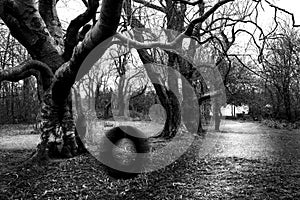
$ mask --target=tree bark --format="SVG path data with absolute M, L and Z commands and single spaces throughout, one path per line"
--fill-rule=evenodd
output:
M 153 70 L 151 65 L 155 62 L 151 55 L 144 49 L 137 49 L 138 53 L 143 64 L 147 66 L 145 67 L 147 75 L 150 79 L 159 98 L 160 102 L 166 111 L 166 121 L 164 125 L 164 128 L 160 134 L 154 137 L 161 137 L 167 139 L 174 137 L 177 133 L 181 122 L 181 115 L 180 106 L 178 98 L 172 91 L 167 89 L 164 85 L 159 78 L 160 76 Z M 144 28 L 144 25 L 136 18 L 132 15 L 131 6 L 131 0 L 126 0 L 125 11 L 128 21 L 132 22 L 130 25 L 134 28 Z M 144 40 L 143 36 L 139 34 L 135 34 L 135 38 L 139 41 L 143 42 Z
M 216 98 L 213 102 L 213 111 L 214 123 L 214 127 L 215 131 L 220 131 L 221 115 L 221 107 L 217 99 Z
M 193 134 L 200 134 L 204 132 L 204 129 L 203 131 L 201 120 L 199 112 L 199 104 L 196 103 L 195 99 L 193 99 L 194 90 L 195 89 L 189 85 L 191 84 L 186 81 L 182 81 L 182 86 L 183 100 L 182 105 L 183 121 L 188 131 Z
M 153 58 L 144 50 L 140 50 L 139 48 L 138 52 L 142 61 L 145 66 L 146 64 L 146 72 L 153 85 L 157 95 L 161 104 L 164 108 L 166 112 L 166 120 L 162 132 L 156 136 L 155 137 L 159 137 L 167 139 L 170 139 L 176 135 L 180 126 L 181 122 L 181 113 L 179 100 L 175 93 L 169 89 L 165 86 L 164 85 L 160 79 L 160 75 L 153 70 L 152 67 L 152 63 L 155 63 L 154 62 Z
M 48 160 L 49 156 L 66 157 L 71 157 L 77 155 L 78 151 L 78 146 L 81 142 L 75 129 L 75 125 L 72 111 L 71 94 L 71 89 L 83 61 L 96 46 L 110 37 L 114 35 L 119 24 L 122 5 L 122 0 L 103 0 L 99 18 L 97 22 L 85 36 L 83 40 L 78 44 L 77 36 L 79 29 L 91 20 L 96 13 L 99 2 L 96 0 L 89 0 L 87 11 L 72 21 L 67 33 L 75 37 L 76 41 L 70 41 L 70 37 L 66 37 L 65 41 L 62 41 L 60 24 L 56 11 L 56 5 L 57 1 L 53 0 L 48 1 L 44 0 L 37 1 L 31 0 L 4 0 L 0 2 L 0 17 L 8 27 L 15 38 L 27 49 L 31 56 L 36 61 L 31 61 L 14 68 L 0 71 L 0 81 L 17 81 L 28 77 L 32 75 L 36 77 L 41 85 L 42 92 L 41 101 L 41 121 L 40 125 L 41 137 L 41 143 L 38 145 L 37 150 L 31 160 L 41 161 Z M 80 73 L 83 75 L 91 69 L 93 62 Z M 64 42 L 66 48 L 64 54 L 62 52 L 62 42 Z M 49 140 L 51 135 L 54 135 L 54 143 Z
M 286 119 L 289 121 L 292 121 L 291 103 L 290 92 L 288 87 L 286 87 L 283 91 L 283 98 L 285 110 Z

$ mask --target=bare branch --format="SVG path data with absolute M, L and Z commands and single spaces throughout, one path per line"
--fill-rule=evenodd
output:
M 188 36 L 192 36 L 193 31 L 195 26 L 199 23 L 202 23 L 203 22 L 210 16 L 219 8 L 225 4 L 229 2 L 233 2 L 235 0 L 222 0 L 217 3 L 210 9 L 206 12 L 200 17 L 196 19 L 193 20 L 188 26 L 188 27 L 184 33 Z
M 41 81 L 43 85 L 43 89 L 46 90 L 50 87 L 53 76 L 53 74 L 51 70 L 46 64 L 36 60 L 31 60 L 23 63 L 16 67 L 10 68 L 0 71 L 0 82 L 3 81 L 7 81 L 16 82 L 20 80 L 24 79 L 33 75 L 34 76 L 39 80 L 41 80 Z
M 171 1 L 178 2 L 179 2 L 183 4 L 195 6 L 196 5 L 203 3 L 203 0 L 199 0 L 191 2 L 187 0 L 173 0 Z
M 82 0 L 83 4 L 87 7 L 88 7 L 88 3 L 87 0 Z
M 45 23 L 51 35 L 55 40 L 57 44 L 59 44 L 62 48 L 63 44 L 63 36 L 62 27 L 59 19 L 58 16 L 56 8 L 57 0 L 39 0 L 39 12 Z
M 222 0 L 217 3 L 209 10 L 200 17 L 194 20 L 189 24 L 187 29 L 182 33 L 177 36 L 173 41 L 164 43 L 158 42 L 147 43 L 143 43 L 127 38 L 124 36 L 120 34 L 116 34 L 116 38 L 117 38 L 125 44 L 130 45 L 135 48 L 139 49 L 144 48 L 153 48 L 158 47 L 167 50 L 176 50 L 180 45 L 183 39 L 192 36 L 194 29 L 196 25 L 203 22 L 220 7 L 225 4 L 235 0 Z M 137 27 L 140 27 L 137 23 Z M 137 21 L 139 20 L 134 20 Z
M 162 82 L 161 77 L 153 68 L 152 63 L 154 63 L 155 62 L 153 57 L 144 49 L 137 49 L 137 51 L 141 60 L 145 66 L 145 69 L 147 74 L 153 85 L 153 86 L 161 101 L 161 102 L 165 102 L 160 98 L 168 98 L 168 96 L 166 88 Z M 130 0 L 126 0 L 126 2 L 124 5 L 124 9 L 127 16 L 127 20 L 132 23 L 129 25 L 133 28 L 145 28 L 145 27 L 136 17 L 132 15 L 131 2 Z M 141 41 L 144 41 L 144 38 L 142 34 L 140 34 L 136 31 L 133 32 L 133 37 L 136 38 Z
M 78 41 L 82 41 L 85 37 L 87 32 L 91 29 L 92 25 L 88 24 L 84 25 L 86 26 L 83 26 L 81 31 L 79 32 L 78 37 Z
M 81 14 L 71 21 L 69 27 L 67 28 L 67 32 L 65 38 L 65 47 L 63 57 L 66 61 L 70 59 L 72 55 L 74 47 L 77 45 L 78 41 L 78 33 L 81 27 L 82 27 L 87 24 L 90 20 L 92 20 L 96 13 L 99 6 L 99 1 L 97 0 L 89 0 L 87 10 L 83 13 Z
M 161 7 L 156 5 L 144 0 L 133 0 L 134 2 L 139 3 L 149 8 L 151 8 L 164 13 L 165 11 L 165 9 Z
M 221 95 L 222 95 L 222 91 L 215 91 L 208 93 L 207 93 L 200 96 L 202 97 L 198 98 L 198 103 L 200 106 L 203 102 L 204 101 L 217 97 Z
M 229 55 L 227 56 L 231 56 L 235 58 L 236 58 L 237 61 L 245 68 L 254 74 L 264 79 L 267 79 L 265 77 L 255 71 L 250 68 L 236 55 Z
M 0 16 L 1 18 L 10 30 L 12 36 L 16 38 L 27 50 L 30 54 L 33 59 L 39 60 L 47 64 L 54 71 L 64 62 L 59 54 L 58 46 L 50 35 L 36 7 L 36 1 L 18 1 L 18 4 L 11 0 L 4 0 L 0 2 Z
M 267 0 L 266 1 L 269 5 L 269 6 L 274 8 L 276 13 L 277 13 L 277 10 L 281 11 L 291 16 L 293 24 L 293 27 L 300 27 L 300 23 L 298 26 L 295 22 L 295 19 L 294 14 L 284 9 L 274 5 L 274 4 L 271 3 Z
M 175 50 L 179 48 L 182 40 L 185 38 L 189 38 L 183 34 L 183 33 L 176 37 L 173 41 L 169 42 L 161 43 L 163 42 L 153 42 L 145 43 L 133 40 L 122 35 L 117 33 L 115 36 L 118 39 L 125 45 L 127 45 L 130 47 L 132 47 L 138 49 L 144 49 L 157 48 L 161 48 L 167 50 Z
M 57 103 L 61 103 L 59 99 L 64 99 L 61 95 L 67 97 L 69 93 L 71 88 L 75 81 L 77 75 L 81 77 L 88 72 L 95 63 L 101 56 L 106 51 L 104 47 L 101 52 L 97 52 L 97 58 L 91 58 L 86 64 L 84 68 L 80 68 L 83 62 L 94 48 L 102 42 L 107 41 L 106 45 L 110 45 L 110 39 L 116 32 L 117 28 L 119 24 L 123 0 L 103 0 L 99 18 L 97 22 L 93 27 L 86 35 L 83 41 L 76 46 L 73 54 L 70 60 L 62 66 L 56 71 L 55 76 L 55 82 L 53 86 L 53 94 L 52 92 L 53 99 Z
M 137 92 L 135 93 L 137 94 L 133 94 L 131 98 L 129 99 L 132 100 L 144 94 L 146 90 L 148 85 L 147 84 Z

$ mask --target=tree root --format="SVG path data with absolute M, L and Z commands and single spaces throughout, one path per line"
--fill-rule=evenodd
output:
M 30 157 L 17 167 L 27 167 L 35 165 L 41 166 L 43 165 L 47 165 L 49 163 L 50 159 L 49 157 L 46 149 L 44 150 L 39 150 L 38 151 L 39 145 L 36 150 L 32 153 Z

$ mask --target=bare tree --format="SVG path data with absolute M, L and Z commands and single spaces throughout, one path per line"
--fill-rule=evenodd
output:
M 213 53 L 209 53 L 215 64 L 217 70 L 221 63 L 226 63 L 229 67 L 233 58 L 241 62 L 243 67 L 248 68 L 243 61 L 246 56 L 248 60 L 254 58 L 243 52 L 236 52 L 231 50 L 239 43 L 239 36 L 241 35 L 249 41 L 245 43 L 246 49 L 255 48 L 258 62 L 262 62 L 263 52 L 267 40 L 276 37 L 276 32 L 278 29 L 278 17 L 280 11 L 292 17 L 293 25 L 296 26 L 293 16 L 291 13 L 274 5 L 268 1 L 255 0 L 241 1 L 228 0 L 212 1 L 193 1 L 177 0 L 171 1 L 167 0 L 163 1 L 154 1 L 148 2 L 136 0 L 126 1 L 128 5 L 125 10 L 128 20 L 128 24 L 135 28 L 143 28 L 151 23 L 135 15 L 135 10 L 134 12 L 130 9 L 133 2 L 141 6 L 136 8 L 142 10 L 146 8 L 154 10 L 166 19 L 166 24 L 164 27 L 176 30 L 181 33 L 174 37 L 169 37 L 169 42 L 164 42 L 157 41 L 145 43 L 143 37 L 139 35 L 131 38 L 127 38 L 122 35 L 117 35 L 118 38 L 125 43 L 125 41 L 134 47 L 138 49 L 141 59 L 144 63 L 151 63 L 156 60 L 144 49 L 161 48 L 168 52 L 168 60 L 170 65 L 181 72 L 188 81 L 191 86 L 198 82 L 202 84 L 198 65 L 196 68 L 193 62 L 200 57 L 195 58 L 195 52 L 189 52 L 192 58 L 188 60 L 182 59 L 169 51 L 180 52 L 183 48 L 182 41 L 188 37 L 192 37 L 195 41 L 190 42 L 190 49 L 202 48 L 205 46 L 214 47 Z M 267 5 L 274 9 L 274 15 L 270 17 L 274 20 L 272 27 L 269 30 L 265 29 L 259 21 L 259 13 L 264 11 L 262 8 Z M 167 123 L 170 119 L 173 129 L 176 133 L 176 124 L 180 123 L 178 120 L 172 121 L 169 115 L 175 116 L 179 114 L 173 106 L 173 110 L 167 106 L 164 106 L 167 113 Z M 198 132 L 202 132 L 201 121 L 191 118 L 186 121 L 191 132 L 197 132 L 192 124 L 201 124 L 198 127 Z M 220 108 L 222 104 L 218 103 L 219 101 L 215 101 L 215 109 L 216 129 L 219 129 L 220 119 Z M 161 137 L 172 137 L 172 131 L 163 131 Z M 169 84 L 177 86 L 174 75 Z M 193 113 L 195 106 L 191 106 L 188 113 Z M 188 24 L 185 28 L 184 21 Z M 192 12 L 192 18 L 188 15 Z M 169 99 L 166 95 L 163 99 Z M 159 93 L 158 88 L 155 92 Z M 202 54 L 199 56 L 208 56 Z M 226 82 L 226 73 L 224 78 Z M 166 126 L 164 130 L 168 130 Z M 201 100 L 201 95 L 198 95 Z M 169 101 L 168 105 L 172 104 Z M 214 88 L 220 88 L 220 86 Z M 194 123 L 189 122 L 194 121 Z
M 75 126 L 72 114 L 70 92 L 72 85 L 74 84 L 77 73 L 85 57 L 99 44 L 111 36 L 116 32 L 119 23 L 122 5 L 122 0 L 115 1 L 103 0 L 99 18 L 80 43 L 78 36 L 82 27 L 94 18 L 100 3 L 95 0 L 88 0 L 86 11 L 71 21 L 64 38 L 60 21 L 57 15 L 56 7 L 57 1 L 55 0 L 47 1 L 43 0 L 37 1 L 30 0 L 24 1 L 18 0 L 14 1 L 10 0 L 5 0 L 0 3 L 0 16 L 9 29 L 11 33 L 27 50 L 33 59 L 23 63 L 16 67 L 3 70 L 0 73 L 0 81 L 17 81 L 33 75 L 38 79 L 43 91 L 41 116 L 42 120 L 41 127 L 41 142 L 38 146 L 37 152 L 31 159 L 36 160 L 47 159 L 49 150 L 47 146 L 50 135 L 54 135 L 57 138 L 62 138 L 63 144 L 63 148 L 62 152 L 63 156 L 70 157 L 76 155 L 78 147 L 75 137 Z M 87 71 L 93 66 L 85 66 Z
M 218 42 L 220 37 L 220 31 L 225 27 L 230 43 L 235 42 L 239 32 L 249 33 L 253 42 L 259 50 L 260 57 L 265 42 L 257 43 L 253 33 L 239 27 L 240 24 L 251 24 L 258 30 L 262 41 L 271 36 L 275 29 L 271 30 L 271 34 L 264 34 L 262 29 L 257 23 L 258 7 L 264 2 L 272 6 L 276 12 L 280 9 L 265 0 L 247 0 L 251 6 L 246 8 L 246 12 L 243 17 L 238 13 L 232 13 L 226 16 L 217 14 L 221 7 L 230 12 L 241 1 L 233 0 L 227 0 L 213 1 L 206 7 L 201 15 L 186 20 L 188 25 L 182 29 L 178 35 L 166 43 L 155 42 L 151 43 L 144 42 L 144 38 L 134 32 L 135 38 L 128 38 L 121 34 L 115 34 L 118 28 L 123 4 L 126 15 L 127 27 L 134 27 L 141 28 L 145 27 L 140 20 L 142 13 L 137 17 L 133 11 L 131 1 L 127 0 L 125 5 L 122 0 L 103 0 L 98 19 L 95 18 L 99 5 L 99 1 L 95 0 L 84 1 L 86 6 L 85 11 L 70 22 L 64 35 L 56 10 L 57 0 L 2 0 L 0 4 L 0 17 L 9 29 L 12 36 L 18 40 L 28 51 L 32 59 L 12 68 L 8 68 L 0 71 L 0 81 L 18 81 L 33 75 L 37 78 L 41 91 L 41 141 L 32 160 L 48 159 L 48 144 L 50 135 L 54 135 L 63 146 L 61 153 L 63 157 L 70 157 L 77 154 L 78 145 L 76 141 L 75 130 L 70 92 L 80 69 L 86 74 L 94 63 L 80 68 L 84 60 L 95 47 L 104 41 L 107 48 L 111 43 L 111 36 L 127 45 L 128 44 L 136 48 L 141 59 L 144 64 L 151 64 L 155 61 L 146 49 L 159 47 L 166 50 L 181 51 L 183 38 L 193 37 L 197 41 L 197 45 L 202 45 L 211 42 Z M 153 83 L 162 104 L 166 109 L 168 116 L 162 136 L 168 138 L 172 137 L 176 134 L 180 120 L 179 102 L 175 94 L 161 84 L 155 75 L 154 70 L 148 67 L 146 71 Z M 155 3 L 138 0 L 133 0 L 144 8 L 151 9 L 164 14 L 173 14 L 168 18 L 171 24 L 171 19 L 180 17 L 177 12 L 185 11 L 185 6 L 192 8 L 205 1 L 198 1 L 192 2 L 184 0 L 162 1 Z M 169 13 L 168 9 L 180 6 L 180 10 Z M 192 73 L 197 70 L 192 64 L 190 69 Z M 219 42 L 220 48 L 226 53 L 224 46 Z M 103 55 L 106 48 L 103 49 L 99 56 Z M 198 25 L 205 22 L 205 26 L 202 27 Z M 90 20 L 93 24 L 89 25 Z
M 298 31 L 290 27 L 285 23 L 282 28 L 282 36 L 275 40 L 271 41 L 267 45 L 266 51 L 263 64 L 263 69 L 262 71 L 266 79 L 266 85 L 269 89 L 270 96 L 274 99 L 270 103 L 272 107 L 277 109 L 274 113 L 277 118 L 284 118 L 289 121 L 293 121 L 297 116 L 297 98 L 294 98 L 294 95 L 297 95 L 299 87 L 298 83 L 299 77 L 299 72 L 298 67 L 300 63 L 299 53 L 299 49 L 300 39 Z M 292 107 L 293 107 L 295 112 L 292 112 Z M 284 111 L 280 110 L 284 107 Z

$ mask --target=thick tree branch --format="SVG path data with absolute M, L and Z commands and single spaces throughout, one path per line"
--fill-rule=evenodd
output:
M 16 82 L 18 81 L 26 78 L 33 75 L 34 76 L 39 80 L 37 81 L 41 81 L 43 86 L 43 89 L 46 90 L 50 87 L 53 76 L 53 74 L 51 70 L 46 64 L 36 60 L 32 60 L 23 63 L 18 66 L 12 68 L 8 68 L 4 70 L 0 71 L 0 82 L 3 81 L 7 81 Z
M 164 137 L 169 138 L 174 136 L 177 132 L 181 119 L 180 117 L 181 113 L 178 100 L 176 96 L 172 91 L 168 89 L 162 81 L 161 75 L 154 70 L 153 64 L 155 61 L 153 57 L 144 49 L 137 49 L 139 56 L 145 67 L 146 72 L 154 87 L 157 94 L 159 98 L 160 102 L 167 112 L 167 119 L 164 126 L 163 131 L 154 137 Z M 124 6 L 125 14 L 126 12 L 128 23 L 129 21 L 132 28 L 145 28 L 143 24 L 134 16 L 132 15 L 131 4 L 131 0 L 127 0 Z M 133 32 L 134 38 L 140 41 L 144 41 L 143 35 L 134 30 Z
M 61 24 L 59 19 L 58 16 L 56 8 L 57 0 L 39 0 L 39 12 L 45 23 L 51 35 L 54 39 L 57 45 L 58 44 L 61 48 L 63 45 L 63 34 Z
M 187 38 L 192 36 L 196 25 L 203 22 L 210 16 L 219 8 L 223 5 L 234 0 L 222 0 L 217 3 L 210 9 L 205 13 L 198 18 L 194 20 L 188 25 L 187 29 L 176 37 L 173 41 L 169 42 L 161 43 L 163 42 L 158 42 L 144 43 L 133 40 L 126 37 L 120 34 L 116 34 L 116 38 L 118 38 L 124 44 L 126 44 L 138 49 L 146 48 L 147 49 L 152 48 L 156 48 L 158 47 L 167 50 L 172 50 L 176 51 L 176 49 L 181 48 L 180 45 L 183 39 Z M 135 24 L 137 20 L 133 16 L 129 16 L 131 20 L 135 22 Z M 129 8 L 124 8 L 127 9 Z
M 87 7 L 88 7 L 88 3 L 87 0 L 82 0 L 83 4 Z
M 83 40 L 84 39 L 87 32 L 91 29 L 92 25 L 88 24 L 84 25 L 86 26 L 83 26 L 81 31 L 79 32 L 78 37 L 78 42 Z
M 26 1 L 26 2 L 18 0 L 18 4 L 11 0 L 4 0 L 0 2 L 0 16 L 1 18 L 10 30 L 12 36 L 16 38 L 28 51 L 32 57 L 34 59 L 38 60 L 47 64 L 54 72 L 63 62 L 54 40 L 50 35 L 37 9 L 37 1 Z
M 147 74 L 152 82 L 154 87 L 155 87 L 156 91 L 163 93 L 162 96 L 166 96 L 166 92 L 164 87 L 161 86 L 163 85 L 159 76 L 153 69 L 151 65 L 151 64 L 155 62 L 154 58 L 144 49 L 148 47 L 143 48 L 144 43 L 129 39 L 119 34 L 115 34 L 115 37 L 120 39 L 119 40 L 124 43 L 126 41 L 125 45 L 133 45 L 133 46 L 137 45 L 141 48 L 135 47 L 137 50 L 140 58 L 144 65 L 145 64 L 149 64 L 145 67 Z M 133 28 L 145 28 L 145 27 L 136 17 L 132 15 L 131 2 L 131 0 L 126 0 L 126 2 L 124 5 L 124 9 L 127 16 L 127 20 L 132 23 L 129 25 Z M 137 40 L 144 41 L 144 38 L 142 34 L 134 30 L 134 36 Z M 150 44 L 151 47 L 151 45 L 155 46 L 155 44 Z M 156 83 L 161 83 L 159 84 L 154 84 Z
M 186 29 L 184 33 L 188 36 L 192 36 L 193 31 L 196 25 L 200 23 L 202 23 L 209 17 L 219 8 L 225 4 L 229 2 L 233 2 L 235 0 L 222 0 L 217 3 L 210 9 L 206 12 L 200 17 L 196 19 L 195 19 L 189 24 L 187 29 Z
M 88 72 L 98 59 L 102 56 L 106 49 L 110 44 L 111 40 L 107 40 L 115 34 L 119 24 L 123 0 L 103 0 L 99 18 L 97 22 L 93 27 L 86 35 L 83 41 L 76 46 L 73 53 L 72 57 L 69 62 L 65 63 L 55 74 L 55 79 L 53 87 L 53 100 L 57 103 L 65 103 L 63 102 L 58 102 L 66 97 L 67 97 L 73 84 L 74 84 L 76 77 L 81 77 Z M 82 63 L 88 56 L 91 51 L 98 45 L 106 40 L 108 42 L 103 45 L 100 52 L 99 52 L 93 57 L 89 57 L 84 67 L 81 67 Z
M 67 28 L 67 32 L 65 38 L 65 47 L 63 57 L 66 61 L 70 59 L 72 55 L 74 47 L 77 45 L 78 41 L 78 33 L 81 27 L 82 27 L 87 24 L 90 20 L 92 20 L 96 13 L 99 6 L 99 1 L 97 0 L 89 0 L 87 10 L 83 13 L 81 14 L 71 21 L 69 27 Z
M 212 91 L 214 92 L 207 93 L 200 96 L 200 98 L 198 98 L 198 103 L 200 106 L 203 102 L 204 101 L 217 97 L 221 95 L 222 95 L 222 91 Z
M 198 0 L 191 2 L 187 0 L 173 0 L 171 1 L 178 2 L 179 2 L 183 4 L 194 6 L 200 4 L 204 3 L 203 2 L 203 0 Z

